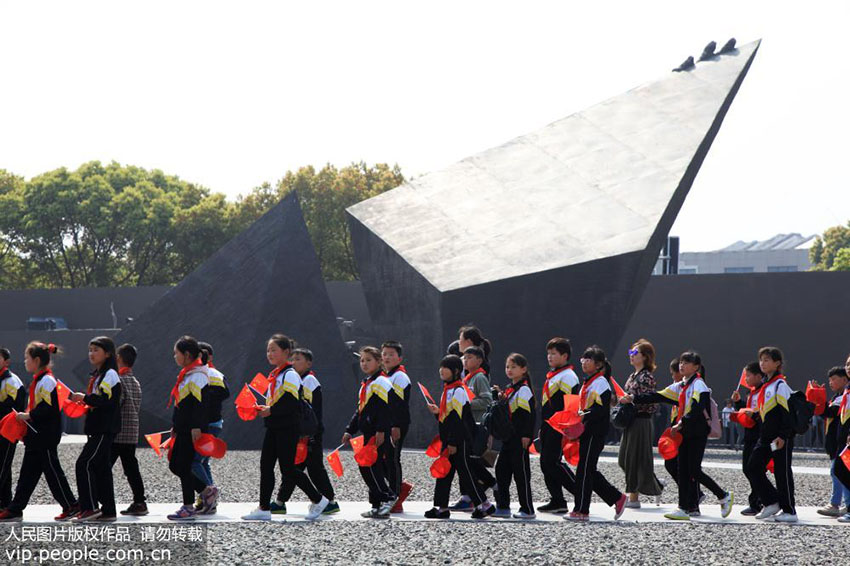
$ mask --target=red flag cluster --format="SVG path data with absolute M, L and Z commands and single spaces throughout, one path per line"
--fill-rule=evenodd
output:
M 807 386 L 805 397 L 806 395 L 806 400 L 815 405 L 814 415 L 822 415 L 826 407 L 827 397 L 825 386 L 818 386 L 810 381 Z
M 0 433 L 9 443 L 15 443 L 23 438 L 27 432 L 27 427 L 26 423 L 17 419 L 16 416 L 18 412 L 12 408 L 12 411 L 0 419 Z
M 370 467 L 376 463 L 378 454 L 377 451 L 376 440 L 374 436 L 370 439 L 368 443 L 364 445 L 363 435 L 351 438 L 350 443 L 354 453 L 355 461 L 362 467 Z

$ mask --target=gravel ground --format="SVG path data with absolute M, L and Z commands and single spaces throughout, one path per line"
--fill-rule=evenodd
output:
M 501 524 L 496 521 L 473 524 L 450 522 L 416 523 L 372 522 L 349 522 L 328 520 L 314 524 L 211 524 L 208 528 L 207 553 L 184 557 L 187 563 L 234 564 L 298 563 L 315 564 L 488 564 L 521 561 L 531 564 L 582 563 L 621 564 L 695 563 L 706 564 L 761 564 L 768 563 L 833 564 L 835 548 L 844 548 L 848 530 L 843 527 L 793 527 L 782 525 L 709 525 L 654 523 L 637 525 L 605 523 L 581 525 L 555 524 Z M 222 460 L 213 462 L 213 472 L 219 485 L 223 486 L 223 501 L 255 501 L 259 479 L 259 451 L 232 451 Z M 150 502 L 179 501 L 179 484 L 167 469 L 166 459 L 158 459 L 150 449 L 139 449 L 138 454 Z M 403 455 L 405 477 L 416 484 L 411 499 L 426 500 L 432 497 L 433 481 L 428 472 L 429 460 L 423 453 L 409 452 Z M 827 475 L 799 474 L 795 477 L 798 505 L 822 505 L 830 494 L 831 484 Z M 342 452 L 345 477 L 334 481 L 339 501 L 366 500 L 366 489 L 357 473 L 351 452 Z M 744 502 L 748 489 L 744 476 L 738 470 L 709 468 L 708 472 L 721 486 L 736 491 L 738 502 Z M 62 445 L 59 454 L 72 486 L 76 486 L 72 467 L 82 447 L 78 445 Z M 547 501 L 537 459 L 532 459 L 532 485 L 536 505 Z M 130 492 L 118 463 L 115 468 L 116 496 L 120 505 L 130 500 Z M 622 487 L 624 477 L 616 464 L 603 462 L 599 467 L 614 484 Z M 706 460 L 730 462 L 739 460 L 741 453 L 711 450 Z M 829 461 L 819 455 L 803 453 L 796 460 L 799 464 L 825 467 Z M 54 503 L 43 480 L 34 494 L 33 503 Z M 677 489 L 672 485 L 662 494 L 664 503 L 675 503 Z M 23 450 L 18 450 L 13 470 L 16 478 Z M 616 456 L 616 447 L 608 447 L 603 456 Z M 656 468 L 659 477 L 668 478 L 663 466 Z M 297 490 L 294 499 L 304 499 Z M 770 544 L 758 543 L 769 538 Z

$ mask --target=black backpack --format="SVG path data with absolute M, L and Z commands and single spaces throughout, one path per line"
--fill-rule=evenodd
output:
M 312 407 L 309 402 L 302 398 L 300 401 L 300 408 L 299 435 L 312 437 L 319 433 L 318 419 Z
M 510 414 L 507 400 L 501 400 L 491 404 L 487 411 L 482 418 L 482 425 L 487 429 L 488 433 L 498 440 L 505 441 L 511 438 L 514 432 L 510 418 Z
M 623 430 L 631 426 L 637 415 L 637 411 L 633 403 L 617 404 L 611 411 L 611 421 L 614 427 Z
M 806 433 L 809 428 L 814 411 L 816 405 L 806 400 L 805 395 L 802 391 L 795 391 L 789 398 L 788 403 L 788 407 L 791 418 L 792 429 L 795 434 L 801 435 Z

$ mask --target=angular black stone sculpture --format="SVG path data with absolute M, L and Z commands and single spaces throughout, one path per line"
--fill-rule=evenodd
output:
M 262 419 L 246 423 L 236 416 L 233 402 L 241 387 L 259 371 L 265 374 L 271 369 L 266 360 L 266 339 L 275 332 L 285 333 L 313 351 L 315 358 L 314 369 L 323 386 L 325 437 L 328 445 L 335 445 L 354 406 L 357 378 L 353 371 L 352 359 L 343 342 L 296 195 L 292 193 L 242 233 L 229 242 L 116 336 L 116 344 L 131 342 L 138 348 L 139 356 L 135 369 L 143 389 L 141 434 L 169 429 L 171 413 L 165 406 L 179 369 L 174 363 L 172 350 L 175 339 L 187 333 L 214 345 L 216 367 L 227 376 L 232 395 L 224 405 L 224 437 L 230 448 L 251 449 L 260 447 L 263 434 Z
M 399 339 L 407 348 L 405 363 L 413 379 L 425 382 L 433 390 L 438 388 L 437 363 L 462 323 L 474 322 L 493 343 L 491 382 L 504 383 L 504 358 L 514 350 L 530 357 L 533 382 L 539 388 L 546 370 L 545 343 L 552 335 L 571 338 L 577 358 L 585 344 L 598 343 L 624 367 L 626 354 L 610 351 L 618 342 L 644 290 L 663 243 L 759 47 L 757 41 L 698 64 L 688 73 L 673 73 L 435 173 L 416 178 L 395 189 L 347 209 L 357 261 L 376 334 L 383 339 Z M 412 439 L 422 444 L 433 434 L 433 426 L 418 397 Z

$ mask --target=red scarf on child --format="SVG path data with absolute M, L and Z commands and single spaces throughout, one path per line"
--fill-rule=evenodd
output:
M 547 372 L 543 387 L 543 392 L 542 394 L 544 399 L 549 399 L 549 380 L 564 371 L 568 369 L 573 369 L 572 365 L 569 364 L 560 368 Z
M 187 366 L 183 367 L 179 373 L 175 384 L 172 389 L 167 407 L 171 406 L 172 401 L 177 404 L 179 400 L 179 387 L 187 373 L 191 370 L 202 365 L 201 359 L 196 359 Z
M 274 398 L 274 394 L 276 389 L 277 378 L 279 374 L 291 367 L 291 363 L 287 362 L 286 363 L 273 369 L 268 376 L 268 395 L 267 400 L 271 402 Z
M 28 408 L 28 412 L 32 411 L 35 405 L 35 391 L 36 385 L 38 381 L 42 376 L 47 375 L 53 375 L 49 368 L 33 375 L 33 379 L 30 385 L 29 389 Z
M 579 398 L 579 410 L 582 411 L 586 409 L 585 405 L 587 397 L 587 390 L 593 382 L 600 377 L 604 377 L 602 370 L 585 381 L 581 388 Z
M 445 418 L 446 414 L 447 392 L 451 389 L 463 386 L 463 383 L 459 379 L 452 382 L 444 382 L 443 390 L 440 403 L 439 412 L 439 420 L 441 421 Z

